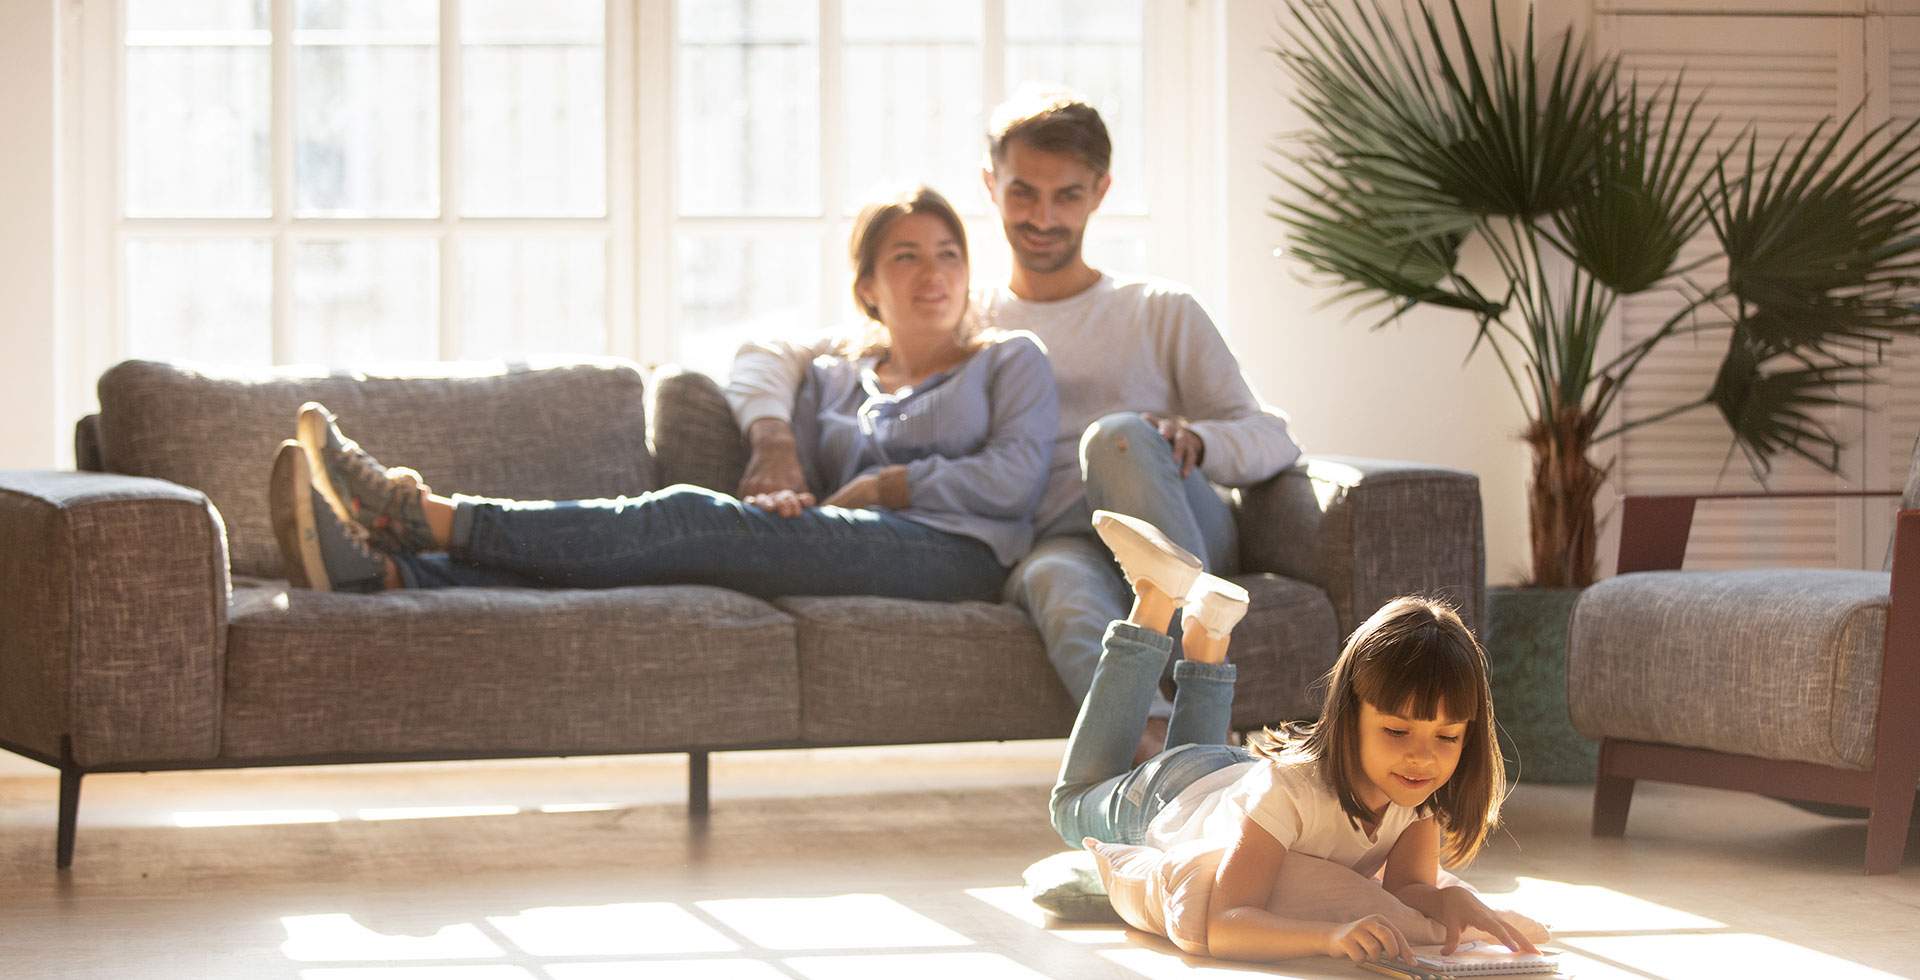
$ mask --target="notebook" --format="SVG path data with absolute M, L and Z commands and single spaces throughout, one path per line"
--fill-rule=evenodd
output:
M 1441 946 L 1417 946 L 1413 948 L 1415 964 L 1409 965 L 1393 961 L 1372 961 L 1361 965 L 1378 973 L 1415 980 L 1449 980 L 1460 977 L 1556 974 L 1557 964 L 1553 954 L 1530 954 L 1514 952 L 1496 944 L 1477 942 L 1464 943 L 1451 955 L 1440 955 Z

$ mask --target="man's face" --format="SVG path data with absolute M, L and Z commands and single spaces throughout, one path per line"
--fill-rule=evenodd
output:
M 1038 150 L 1017 139 L 1007 142 L 1004 157 L 983 174 L 988 189 L 1000 213 L 1005 234 L 1018 264 L 1029 272 L 1046 274 L 1064 269 L 1079 257 L 1087 221 L 1099 206 L 1111 182 L 1111 174 L 1099 174 L 1073 154 Z

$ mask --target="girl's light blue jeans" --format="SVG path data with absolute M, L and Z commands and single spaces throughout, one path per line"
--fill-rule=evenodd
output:
M 1117 619 L 1108 626 L 1089 692 L 1082 703 L 1050 801 L 1052 825 L 1067 844 L 1078 849 L 1084 836 L 1112 843 L 1141 843 L 1155 814 L 1200 777 L 1251 757 L 1245 750 L 1226 745 L 1237 669 L 1232 663 L 1208 664 L 1182 659 L 1175 664 L 1176 694 L 1169 723 L 1167 749 L 1136 768 L 1131 763 L 1164 667 L 1172 652 L 1172 638 Z
M 720 586 L 764 598 L 791 595 L 864 595 L 933 600 L 997 600 L 1006 572 L 988 545 L 976 539 L 936 530 L 884 511 L 817 506 L 789 519 L 704 488 L 680 485 L 634 497 L 556 502 L 457 497 L 450 553 L 393 556 L 406 587 L 509 586 L 551 588 L 602 588 L 657 584 L 702 584 Z

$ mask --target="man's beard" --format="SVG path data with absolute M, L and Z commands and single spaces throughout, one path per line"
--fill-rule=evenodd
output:
M 1028 230 L 1039 231 L 1031 225 L 1019 225 L 1014 228 L 1014 234 L 1009 236 L 1009 241 L 1017 261 L 1022 268 L 1032 273 L 1047 274 L 1059 271 L 1074 262 L 1080 256 L 1082 236 L 1069 233 L 1063 234 L 1059 239 L 1066 245 L 1056 256 L 1035 254 L 1026 250 L 1024 246 L 1016 243 Z

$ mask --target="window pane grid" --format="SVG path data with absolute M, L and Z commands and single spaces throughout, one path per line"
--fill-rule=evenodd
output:
M 845 294 L 844 239 L 852 214 L 878 192 L 925 181 L 944 193 L 969 221 L 975 283 L 1004 282 L 1012 261 L 979 178 L 986 108 L 1008 92 L 1034 87 L 1075 89 L 1099 107 L 1114 138 L 1116 184 L 1086 242 L 1089 261 L 1116 274 L 1145 274 L 1152 256 L 1153 220 L 1147 209 L 1145 127 L 1145 0 L 975 0 L 932 5 L 901 0 L 677 0 L 674 33 L 676 198 L 673 351 L 684 364 L 724 374 L 733 343 L 750 336 L 808 336 L 858 318 Z M 752 255 L 781 254 L 815 269 L 814 305 Z M 754 87 L 782 72 L 787 96 L 774 110 Z M 810 258 L 794 242 L 803 229 L 813 233 Z
M 614 18 L 601 0 L 530 5 L 511 0 L 202 0 L 128 0 L 121 40 L 125 196 L 116 225 L 121 286 L 119 355 L 170 356 L 249 364 L 287 362 L 361 363 L 455 356 L 517 356 L 546 353 L 599 354 L 609 350 L 607 257 L 617 221 L 607 208 L 609 105 L 605 29 Z M 250 152 L 152 153 L 141 142 L 140 120 L 170 119 L 138 101 L 145 90 L 167 93 L 170 87 L 135 84 L 139 60 L 151 53 L 208 58 L 208 48 L 253 58 L 244 81 L 232 82 L 230 67 L 198 90 L 227 98 L 184 105 L 227 125 L 174 128 L 234 142 L 235 123 Z M 183 157 L 198 165 L 238 158 L 256 165 L 250 198 L 247 181 L 220 174 L 201 196 L 222 206 L 142 206 L 143 186 L 179 197 L 197 185 L 140 169 Z M 462 55 L 508 83 L 543 76 L 499 97 L 515 127 L 488 132 L 497 119 L 464 120 L 474 140 L 460 140 L 460 77 Z M 471 160 L 485 152 L 497 158 L 492 189 Z M 489 199 L 485 192 L 504 184 L 518 192 L 518 199 Z M 444 311 L 465 305 L 477 312 L 450 320 Z M 232 8 L 202 17 L 194 6 Z

